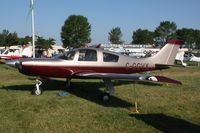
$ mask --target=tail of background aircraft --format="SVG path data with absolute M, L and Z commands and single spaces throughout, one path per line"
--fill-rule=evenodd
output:
M 154 61 L 155 63 L 156 64 L 171 65 L 173 65 L 175 60 L 176 55 L 180 46 L 182 43 L 182 41 L 175 39 L 171 39 L 173 40 L 169 40 L 165 46 L 155 55 L 151 57 L 150 57 L 153 63 Z

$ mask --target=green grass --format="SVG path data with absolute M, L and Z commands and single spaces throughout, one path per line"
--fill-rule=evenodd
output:
M 113 81 L 116 88 L 116 93 L 108 103 L 104 103 L 98 98 L 104 85 L 101 80 L 72 80 L 72 87 L 67 89 L 64 86 L 64 80 L 56 80 L 46 81 L 42 86 L 45 90 L 42 96 L 34 96 L 30 94 L 30 90 L 33 88 L 35 81 L 29 79 L 25 76 L 17 72 L 19 71 L 0 63 L 0 132 L 40 132 L 44 133 L 67 132 L 71 133 L 80 132 L 90 132 L 94 133 L 97 132 L 104 133 L 108 132 L 113 133 L 130 132 L 128 133 L 139 132 L 171 132 L 200 132 L 200 79 L 200 67 L 188 68 L 174 68 L 162 71 L 156 71 L 155 74 L 166 76 L 182 81 L 183 85 L 180 86 L 168 84 L 137 83 L 134 85 L 131 82 Z M 130 113 L 134 110 L 134 87 L 135 87 L 140 114 L 134 114 Z M 69 96 L 63 97 L 57 96 L 57 93 L 68 90 Z

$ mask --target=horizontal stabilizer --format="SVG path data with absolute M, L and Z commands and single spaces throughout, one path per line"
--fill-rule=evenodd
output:
M 159 83 L 160 82 L 169 83 L 182 85 L 183 84 L 179 81 L 172 79 L 162 76 L 155 76 Z

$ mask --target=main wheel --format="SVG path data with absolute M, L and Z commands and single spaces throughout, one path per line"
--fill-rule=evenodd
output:
M 105 102 L 109 101 L 110 97 L 110 94 L 108 93 L 102 93 L 101 99 L 103 99 L 101 100 Z
M 37 95 L 38 96 L 42 94 L 42 88 L 40 87 L 38 91 L 36 87 L 34 87 L 31 92 L 32 95 Z

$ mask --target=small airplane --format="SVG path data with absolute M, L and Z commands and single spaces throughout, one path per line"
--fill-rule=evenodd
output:
M 155 76 L 142 74 L 138 74 L 141 72 L 145 72 L 155 70 L 167 69 L 169 66 L 173 66 L 177 52 L 182 42 L 176 39 L 167 41 L 167 43 L 158 53 L 151 57 L 143 58 L 135 58 L 117 53 L 109 51 L 104 50 L 99 48 L 82 48 L 74 49 L 64 53 L 56 58 L 42 59 L 26 59 L 14 60 L 6 62 L 6 64 L 18 68 L 19 72 L 26 75 L 31 76 L 36 76 L 36 84 L 31 94 L 38 95 L 42 94 L 42 90 L 40 86 L 42 83 L 42 79 L 53 77 L 58 78 L 65 78 L 68 87 L 72 78 L 78 78 L 82 79 L 83 78 L 102 79 L 106 85 L 105 91 L 102 95 L 102 100 L 108 100 L 110 96 L 114 93 L 115 89 L 110 79 L 125 79 L 138 80 L 160 82 L 164 82 L 168 83 L 181 84 L 181 82 L 162 76 Z
M 186 56 L 185 59 L 189 61 L 200 62 L 200 57 L 195 56 L 194 54 L 189 54 L 187 58 Z
M 176 61 L 180 61 L 182 65 L 182 66 L 186 67 L 187 65 L 188 64 L 184 62 L 184 55 L 187 50 L 188 52 L 188 49 L 186 48 L 181 48 L 183 49 L 179 49 L 177 54 L 175 58 Z
M 189 50 L 185 49 L 181 49 L 183 50 L 180 50 L 177 54 L 175 59 L 181 61 L 182 65 L 186 67 L 188 66 L 187 63 L 183 62 L 184 61 L 194 62 L 198 62 L 199 64 L 200 60 L 200 57 L 195 56 L 193 53 L 185 53 Z
M 31 58 L 32 56 L 32 47 L 30 46 L 21 46 L 23 47 L 19 46 L 11 46 L 10 48 L 5 50 L 1 55 L 0 53 L 0 59 L 11 60 L 13 60 L 23 58 Z

